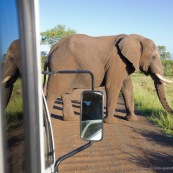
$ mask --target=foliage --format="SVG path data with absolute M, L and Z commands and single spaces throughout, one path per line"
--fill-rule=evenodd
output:
M 164 75 L 169 76 L 173 75 L 173 60 L 161 60 L 162 62 L 164 73 Z
M 4 62 L 1 58 L 0 61 L 0 67 L 2 71 L 4 64 Z
M 41 69 L 44 70 L 44 63 L 46 59 L 46 56 L 41 56 Z
M 159 50 L 160 56 L 162 62 L 164 73 L 164 75 L 168 76 L 173 75 L 173 60 L 171 60 L 171 55 L 170 53 L 166 51 L 166 47 L 164 46 L 157 46 L 158 50 Z
M 171 59 L 171 57 L 170 53 L 166 51 L 166 47 L 164 46 L 157 46 L 157 47 L 159 51 L 161 60 L 166 60 Z
M 165 133 L 168 135 L 172 135 L 173 137 L 173 118 L 170 114 L 165 111 L 160 102 L 157 96 L 154 85 L 152 79 L 141 74 L 139 75 L 132 75 L 134 86 L 134 93 L 135 107 L 139 110 L 144 114 L 147 115 L 148 119 L 163 129 L 164 133 Z M 170 86 L 172 85 L 165 85 L 165 90 L 168 102 L 171 106 L 172 108 L 173 106 L 173 88 Z
M 6 54 L 3 54 L 2 59 L 2 60 L 6 60 L 5 59 Z
M 50 45 L 51 48 L 57 41 L 58 41 L 62 38 L 68 36 L 68 35 L 76 33 L 77 32 L 73 29 L 65 29 L 67 28 L 63 25 L 58 25 L 53 28 L 49 30 L 47 30 L 43 32 L 41 32 L 41 44 L 46 44 Z

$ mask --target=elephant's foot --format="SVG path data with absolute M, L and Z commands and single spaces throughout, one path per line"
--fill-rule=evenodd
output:
M 134 114 L 127 114 L 125 117 L 126 120 L 129 121 L 137 121 L 138 119 L 138 117 Z
M 72 105 L 66 105 L 65 107 L 64 105 L 63 112 L 63 120 L 66 121 L 78 121 L 79 120 L 79 116 L 75 115 L 73 110 L 71 106 Z
M 113 116 L 108 116 L 104 118 L 104 122 L 109 124 L 113 124 L 117 122 L 117 119 Z

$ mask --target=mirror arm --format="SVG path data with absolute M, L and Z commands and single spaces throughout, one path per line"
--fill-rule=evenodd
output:
M 78 148 L 77 149 L 70 152 L 64 155 L 57 160 L 54 167 L 54 173 L 58 173 L 58 167 L 61 162 L 62 161 L 72 156 L 85 149 L 91 146 L 94 142 L 95 141 L 89 141 L 88 143 Z
M 91 78 L 92 86 L 92 91 L 94 91 L 94 76 L 92 72 L 88 70 L 59 70 L 61 71 L 56 71 L 50 72 L 46 71 L 42 71 L 42 74 L 49 75 L 58 74 L 56 73 L 63 74 L 71 74 L 76 73 L 74 74 L 78 73 L 76 74 L 81 73 L 86 73 L 90 74 Z

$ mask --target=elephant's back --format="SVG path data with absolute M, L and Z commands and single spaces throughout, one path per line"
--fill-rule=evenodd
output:
M 60 51 L 65 52 L 66 50 L 69 51 L 74 52 L 78 50 L 80 52 L 82 52 L 82 49 L 84 49 L 88 51 L 94 49 L 99 49 L 100 51 L 103 50 L 108 49 L 112 49 L 115 45 L 116 40 L 123 37 L 127 35 L 123 34 L 111 36 L 102 36 L 96 37 L 90 36 L 83 34 L 72 34 L 62 39 L 53 46 L 48 55 L 48 56 L 50 55 L 59 49 Z
M 102 37 L 93 37 L 81 34 L 74 34 L 60 40 L 56 45 L 54 45 L 50 52 L 48 56 L 48 60 L 52 65 L 53 66 L 57 68 L 75 68 L 76 64 L 79 68 L 79 65 L 82 69 L 85 68 L 92 67 L 93 65 L 94 64 L 101 65 L 102 61 L 102 57 L 106 57 L 110 52 L 110 47 L 106 49 L 105 44 L 105 42 L 103 45 L 103 41 Z
M 87 70 L 92 71 L 94 75 L 96 80 L 96 84 L 99 85 L 102 81 L 104 77 L 104 75 L 106 71 L 107 65 L 109 61 L 111 56 L 115 50 L 115 43 L 117 38 L 124 36 L 125 35 L 111 36 L 91 37 L 91 36 L 80 34 L 74 34 L 60 40 L 52 49 L 49 54 L 48 59 L 49 57 L 50 69 L 51 71 L 60 70 Z

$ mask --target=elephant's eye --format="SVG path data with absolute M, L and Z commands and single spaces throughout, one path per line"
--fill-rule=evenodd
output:
M 152 60 L 156 60 L 156 56 L 152 56 Z
M 9 58 L 10 62 L 14 62 L 14 58 L 12 57 Z

